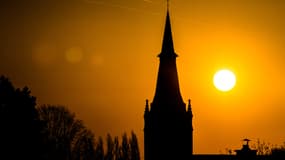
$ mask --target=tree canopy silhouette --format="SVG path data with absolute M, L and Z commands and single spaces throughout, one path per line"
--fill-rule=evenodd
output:
M 128 138 L 126 133 L 123 134 L 121 143 L 120 144 L 119 139 L 116 135 L 113 139 L 109 133 L 106 139 L 106 146 L 104 146 L 102 136 L 95 140 L 93 133 L 88 129 L 85 126 L 81 120 L 76 119 L 75 114 L 71 112 L 64 106 L 44 105 L 36 107 L 36 98 L 30 95 L 31 91 L 27 87 L 21 88 L 15 88 L 9 79 L 4 76 L 0 76 L 0 125 L 1 129 L 0 134 L 0 159 L 7 160 L 21 159 L 40 160 L 140 160 L 138 144 L 137 138 L 134 132 L 130 132 L 132 137 Z
M 94 160 L 140 160 L 140 155 L 137 138 L 134 132 L 132 130 L 130 138 L 128 137 L 127 133 L 123 133 L 122 137 L 121 138 L 121 142 L 119 142 L 119 137 L 115 135 L 114 139 L 110 134 L 107 134 L 106 141 L 106 146 L 104 147 L 103 141 L 101 137 L 100 136 L 98 140 L 96 143 L 95 151 L 96 159 Z M 104 148 L 106 148 L 106 152 L 104 152 Z
M 41 135 L 42 125 L 41 121 L 39 119 L 36 108 L 36 98 L 30 95 L 30 91 L 27 86 L 22 89 L 14 87 L 10 80 L 4 76 L 0 76 L 0 124 L 1 128 L 0 137 L 0 159 L 42 159 L 41 154 L 43 150 L 42 146 L 42 139 Z
M 106 147 L 102 137 L 95 138 L 92 132 L 86 128 L 81 120 L 76 119 L 75 114 L 70 112 L 66 107 L 62 106 L 45 105 L 38 107 L 40 119 L 46 123 L 44 131 L 45 135 L 45 141 L 48 147 L 46 154 L 46 159 L 51 160 L 140 160 L 139 150 L 138 145 L 137 137 L 132 130 L 130 139 L 125 132 L 122 136 L 121 144 L 117 136 L 113 138 L 110 134 L 107 134 L 106 141 Z
M 39 116 L 40 114 L 40 119 L 44 121 L 47 125 L 44 131 L 46 136 L 45 141 L 48 147 L 47 152 L 47 159 L 54 160 L 81 160 L 94 159 L 94 138 L 93 133 L 84 126 L 82 121 L 75 118 L 75 114 L 70 112 L 67 108 L 63 106 L 43 105 L 38 108 Z

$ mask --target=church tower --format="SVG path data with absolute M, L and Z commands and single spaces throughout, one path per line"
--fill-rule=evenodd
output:
M 161 52 L 158 56 L 160 61 L 155 94 L 150 106 L 147 99 L 146 102 L 144 117 L 145 122 L 144 131 L 144 160 L 190 160 L 193 153 L 193 141 L 192 134 L 193 130 L 192 125 L 192 116 L 190 99 L 187 109 L 180 93 L 176 62 L 177 55 L 174 50 L 168 4 L 167 7 L 167 11 Z

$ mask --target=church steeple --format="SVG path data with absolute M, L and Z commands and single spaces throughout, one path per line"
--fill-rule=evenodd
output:
M 172 35 L 170 19 L 169 12 L 169 1 L 167 1 L 167 11 L 165 24 L 164 33 L 163 41 L 162 45 L 161 54 L 160 52 L 159 57 L 177 57 L 177 55 L 175 54 L 173 42 Z
M 183 111 L 186 109 L 180 93 L 178 77 L 176 63 L 176 58 L 177 56 L 174 50 L 171 27 L 169 11 L 169 7 L 167 7 L 166 20 L 165 22 L 164 33 L 161 52 L 158 56 L 160 60 L 158 75 L 155 95 L 152 104 L 152 109 L 163 107 L 165 108 L 178 110 Z
M 148 101 L 146 100 L 144 118 L 145 122 L 144 131 L 144 159 L 147 160 L 191 160 L 193 152 L 193 141 L 192 134 L 193 136 L 191 104 L 189 100 L 188 110 L 186 110 L 186 105 L 183 101 L 182 97 L 180 93 L 178 76 L 176 62 L 177 55 L 175 54 L 172 36 L 168 0 L 167 3 L 167 8 L 163 39 L 161 52 L 158 56 L 160 60 L 155 94 L 152 102 L 149 107 Z

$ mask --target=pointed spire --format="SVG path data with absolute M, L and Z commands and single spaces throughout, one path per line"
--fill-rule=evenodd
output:
M 178 76 L 176 64 L 176 58 L 177 56 L 174 51 L 172 35 L 171 29 L 170 18 L 168 9 L 167 8 L 167 12 L 165 25 L 163 41 L 161 53 L 159 55 L 160 62 L 159 67 L 157 82 L 155 94 L 150 110 L 159 110 L 158 108 L 162 107 L 166 110 L 169 110 L 185 112 L 186 108 L 186 106 L 184 102 L 180 93 Z
M 146 99 L 145 112 L 149 112 L 149 104 L 148 99 Z
M 177 57 L 177 55 L 175 54 L 173 42 L 171 27 L 169 12 L 169 0 L 167 0 L 167 12 L 165 26 L 164 30 L 164 34 L 162 47 L 161 54 L 160 52 L 159 57 L 166 57 L 164 56 L 171 57 Z
M 147 98 L 146 100 L 145 111 L 144 116 L 145 120 L 148 116 L 149 112 L 149 103 Z
M 193 117 L 191 105 L 191 101 L 192 100 L 188 99 L 188 105 L 187 112 Z

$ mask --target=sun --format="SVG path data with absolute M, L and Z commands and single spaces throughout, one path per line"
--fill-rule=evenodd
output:
M 231 71 L 227 69 L 224 69 L 217 71 L 214 76 L 213 81 L 215 87 L 219 90 L 224 92 L 229 91 L 234 87 L 236 83 L 236 79 L 235 74 Z

